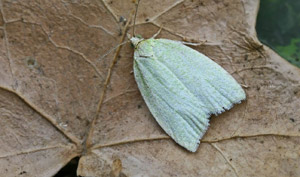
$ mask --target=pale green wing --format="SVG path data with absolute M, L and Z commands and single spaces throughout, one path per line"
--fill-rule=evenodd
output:
M 244 92 L 232 77 L 228 73 L 215 63 L 200 53 L 177 42 L 166 40 L 161 40 L 149 39 L 140 43 L 135 51 L 134 72 L 137 83 L 141 93 L 149 109 L 162 128 L 179 144 L 192 152 L 196 151 L 201 138 L 206 131 L 209 124 L 209 116 L 213 113 L 221 113 L 224 109 L 229 109 L 233 103 L 239 102 L 246 97 Z M 210 68 L 215 71 L 207 71 Z M 240 93 L 242 96 L 235 95 Z M 221 84 L 215 83 L 216 82 L 221 82 Z M 235 91 L 229 90 L 234 89 Z M 204 65 L 199 65 L 201 63 Z
M 134 68 L 135 78 L 141 93 L 150 111 L 160 125 L 177 143 L 191 151 L 195 152 L 199 144 L 199 140 L 205 132 L 208 126 L 208 120 L 209 114 L 205 110 L 201 109 L 203 107 L 194 96 L 174 75 L 171 71 L 158 61 L 151 58 L 140 58 L 135 59 Z
M 153 47 L 153 52 L 158 61 L 159 61 L 173 72 L 173 73 L 198 99 L 204 105 L 208 108 L 211 114 L 218 114 L 222 112 L 231 108 L 234 103 L 239 103 L 246 98 L 245 92 L 232 76 L 219 65 L 210 59 L 206 56 L 191 48 L 184 45 L 179 42 L 166 39 L 150 39 Z

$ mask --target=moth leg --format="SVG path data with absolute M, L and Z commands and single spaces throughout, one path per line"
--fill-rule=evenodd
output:
M 244 84 L 239 84 L 244 88 L 249 88 L 249 86 Z
M 160 26 L 160 29 L 150 38 L 156 38 L 160 33 L 162 29 L 162 26 Z
M 131 42 L 129 40 L 124 42 L 123 42 L 119 44 L 111 49 L 106 53 L 95 61 L 100 61 L 101 60 L 107 56 L 119 47 L 123 45 L 129 43 L 127 42 Z
M 208 41 L 206 40 L 203 41 L 199 43 L 195 43 L 185 42 L 182 41 L 181 43 L 186 45 L 197 46 L 198 46 L 202 45 Z

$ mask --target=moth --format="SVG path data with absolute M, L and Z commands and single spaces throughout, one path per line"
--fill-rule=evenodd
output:
M 201 53 L 187 46 L 182 42 L 165 39 L 155 39 L 158 33 L 151 38 L 145 39 L 139 37 L 133 36 L 130 40 L 134 47 L 134 76 L 141 94 L 152 115 L 167 134 L 176 142 L 191 152 L 195 152 L 200 144 L 200 140 L 205 133 L 209 125 L 209 117 L 213 114 L 217 115 L 231 108 L 234 104 L 239 103 L 246 98 L 245 92 L 233 77 L 219 65 L 209 58 Z M 136 8 L 134 22 L 137 12 L 138 2 Z

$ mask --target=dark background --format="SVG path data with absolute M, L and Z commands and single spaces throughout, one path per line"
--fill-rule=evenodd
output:
M 277 52 L 281 56 L 296 66 L 300 67 L 300 0 L 261 0 L 259 14 L 258 13 L 256 28 L 258 37 L 260 41 L 268 46 Z

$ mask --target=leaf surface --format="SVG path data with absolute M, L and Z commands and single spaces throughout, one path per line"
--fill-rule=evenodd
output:
M 247 100 L 221 115 L 211 117 L 210 126 L 195 154 L 185 150 L 172 141 L 157 124 L 147 108 L 138 90 L 132 73 L 133 49 L 129 44 L 124 45 L 116 63 L 111 68 L 114 52 L 103 58 L 105 54 L 119 43 L 125 23 L 119 22 L 120 16 L 129 20 L 130 13 L 134 8 L 132 1 L 70 1 L 5 1 L 1 3 L 0 24 L 0 136 L 0 172 L 5 176 L 52 176 L 74 157 L 81 156 L 76 174 L 83 176 L 139 176 L 143 175 L 154 176 L 290 176 L 300 176 L 300 142 L 300 70 L 287 62 L 257 40 L 255 29 L 255 24 L 259 1 L 234 0 L 218 1 L 191 1 L 187 0 L 141 1 L 137 18 L 136 33 L 146 38 L 153 36 L 162 25 L 163 31 L 158 37 L 192 42 L 208 41 L 201 46 L 194 48 L 208 56 L 232 74 L 235 79 L 246 87 Z M 110 81 L 106 84 L 107 77 L 111 73 Z

